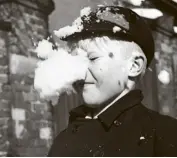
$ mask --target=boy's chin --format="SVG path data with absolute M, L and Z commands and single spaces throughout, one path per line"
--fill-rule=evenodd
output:
M 116 97 L 113 97 L 106 100 L 103 100 L 103 98 L 99 100 L 94 100 L 86 98 L 85 99 L 82 95 L 84 104 L 85 105 L 88 107 L 93 108 L 103 108 L 111 103 Z
M 96 102 L 92 101 L 84 101 L 84 105 L 91 108 L 99 108 L 103 105 L 101 103 L 94 101 Z
M 99 105 L 97 105 L 93 104 L 95 105 L 91 104 L 83 104 L 86 106 L 90 108 L 95 108 L 95 109 L 99 107 L 101 106 Z

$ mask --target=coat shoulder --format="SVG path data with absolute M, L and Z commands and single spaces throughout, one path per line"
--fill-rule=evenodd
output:
M 160 113 L 147 109 L 149 110 L 146 110 L 148 115 L 151 117 L 152 122 L 155 134 L 154 145 L 154 151 L 156 156 L 177 156 L 177 119 L 171 117 L 166 115 L 158 114 Z
M 166 131 L 172 130 L 171 132 L 177 133 L 177 119 L 167 115 L 163 115 L 159 113 L 155 112 L 153 115 L 154 120 L 153 118 L 153 120 L 156 128 L 165 132 Z M 175 135 L 177 136 L 176 133 Z
M 161 130 L 165 129 L 163 130 L 166 131 L 167 129 L 172 130 L 177 133 L 177 119 L 167 115 L 163 115 L 158 112 L 152 110 L 145 107 L 144 108 L 146 112 L 146 117 L 147 115 L 150 119 L 151 118 L 153 125 L 154 123 L 154 128 Z

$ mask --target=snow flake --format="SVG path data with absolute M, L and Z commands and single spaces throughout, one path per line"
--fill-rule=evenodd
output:
M 40 131 L 40 138 L 43 139 L 51 139 L 51 128 L 47 127 L 43 127 L 45 128 L 41 128 Z
M 116 26 L 113 27 L 113 32 L 115 33 L 120 31 L 122 29 L 120 27 Z
M 140 140 L 144 140 L 145 138 L 146 137 L 142 136 L 141 135 Z
M 96 22 L 99 23 L 100 21 L 100 19 L 97 19 Z
M 144 0 L 129 0 L 132 4 L 136 6 L 140 6 Z
M 173 28 L 175 33 L 177 33 L 177 26 L 174 26 Z
M 166 70 L 162 70 L 159 74 L 158 77 L 159 81 L 165 85 L 168 85 L 170 82 L 170 75 Z
M 103 4 L 99 4 L 96 6 L 100 7 L 104 7 L 104 5 Z

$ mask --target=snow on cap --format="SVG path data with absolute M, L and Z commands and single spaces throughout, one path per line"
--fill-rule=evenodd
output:
M 112 37 L 116 39 L 129 41 L 133 41 L 139 45 L 144 52 L 147 58 L 147 66 L 149 65 L 154 55 L 154 42 L 150 28 L 148 26 L 141 17 L 130 9 L 117 6 L 97 6 L 97 8 L 92 10 L 88 7 L 81 11 L 81 16 L 74 22 L 72 26 L 68 26 L 59 30 L 60 31 L 55 32 L 55 33 L 61 40 L 65 40 L 65 41 L 74 39 L 78 39 L 79 40 L 85 38 L 89 38 L 99 36 L 107 36 Z
M 120 27 L 116 26 L 113 27 L 113 32 L 115 33 L 120 31 L 122 29 Z
M 87 7 L 83 8 L 80 12 L 80 16 L 88 16 L 91 12 L 91 8 L 90 7 Z
M 91 8 L 90 7 L 87 7 L 83 8 L 80 12 L 80 17 L 77 18 L 72 24 L 72 26 L 66 26 L 62 28 L 57 31 L 55 29 L 54 33 L 57 37 L 62 38 L 64 38 L 73 34 L 77 32 L 81 32 L 82 31 L 84 27 L 83 26 L 83 22 L 81 17 L 85 17 L 83 16 L 87 17 L 91 12 Z M 86 19 L 89 20 L 89 18 Z

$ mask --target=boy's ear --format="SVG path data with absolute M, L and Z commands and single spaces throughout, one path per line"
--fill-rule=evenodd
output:
M 140 55 L 136 56 L 132 56 L 132 57 L 129 64 L 129 74 L 128 72 L 129 77 L 136 77 L 140 75 L 144 70 L 145 58 L 143 55 Z

